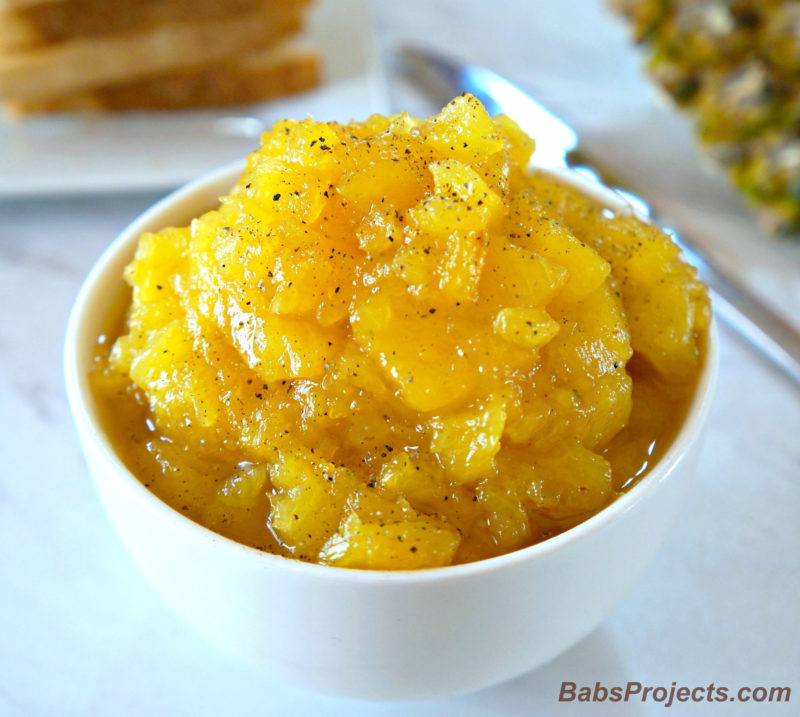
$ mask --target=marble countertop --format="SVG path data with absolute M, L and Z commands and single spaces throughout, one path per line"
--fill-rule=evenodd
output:
M 598 630 L 552 663 L 502 686 L 454 699 L 410 705 L 351 702 L 299 692 L 228 658 L 190 632 L 155 596 L 131 562 L 101 509 L 81 454 L 63 389 L 61 349 L 68 311 L 84 275 L 111 239 L 162 192 L 0 201 L 0 645 L 0 716 L 167 715 L 572 715 L 609 714 L 609 706 L 557 702 L 561 683 L 620 685 L 633 681 L 652 686 L 790 686 L 790 704 L 676 704 L 675 714 L 739 715 L 800 714 L 800 392 L 722 325 L 720 378 L 702 459 L 690 497 L 664 547 L 639 584 Z M 464 0 L 375 0 L 375 25 L 384 59 L 401 40 L 416 39 L 488 65 L 518 82 L 575 124 L 595 152 L 615 157 L 629 176 L 647 181 L 669 210 L 700 227 L 719 258 L 791 317 L 800 317 L 800 247 L 767 241 L 732 192 L 698 159 L 687 124 L 660 103 L 638 71 L 639 60 L 621 29 L 594 0 L 468 2 Z M 410 86 L 391 80 L 390 103 L 419 114 L 433 109 Z M 614 707 L 614 715 L 664 714 L 663 704 L 632 702 Z

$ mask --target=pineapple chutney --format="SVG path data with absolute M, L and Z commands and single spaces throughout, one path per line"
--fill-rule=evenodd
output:
M 110 341 L 98 343 L 93 387 L 113 441 L 124 463 L 160 498 L 203 526 L 248 545 L 300 560 L 353 568 L 416 569 L 474 561 L 532 545 L 586 520 L 634 483 L 668 446 L 684 418 L 702 366 L 710 309 L 706 292 L 667 235 L 628 213 L 613 213 L 550 174 L 527 169 L 534 142 L 506 117 L 491 118 L 475 98 L 464 94 L 427 121 L 399 115 L 346 124 L 283 120 L 265 134 L 234 189 L 212 210 L 183 227 L 144 234 L 124 277 L 133 289 L 130 305 Z

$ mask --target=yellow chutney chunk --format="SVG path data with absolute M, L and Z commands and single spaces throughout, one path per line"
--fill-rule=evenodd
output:
M 92 382 L 109 434 L 126 465 L 160 498 L 195 521 L 244 544 L 290 558 L 348 568 L 398 570 L 438 567 L 484 559 L 538 543 L 589 518 L 634 483 L 664 451 L 680 426 L 701 372 L 710 313 L 706 292 L 667 235 L 626 212 L 612 213 L 554 175 L 528 168 L 534 144 L 509 117 L 492 118 L 475 98 L 464 94 L 431 119 L 376 116 L 346 125 L 308 120 L 279 122 L 266 134 L 230 193 L 188 225 L 143 235 L 124 276 L 131 289 L 130 305 L 109 331 L 114 341 L 99 341 Z

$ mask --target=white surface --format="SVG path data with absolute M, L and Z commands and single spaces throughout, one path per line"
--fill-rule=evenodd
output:
M 319 0 L 308 17 L 307 41 L 320 50 L 324 65 L 324 83 L 312 91 L 252 106 L 180 112 L 67 115 L 45 115 L 18 122 L 0 115 L 0 198 L 169 188 L 237 159 L 256 148 L 261 132 L 279 118 L 311 116 L 348 122 L 352 116 L 362 116 L 385 106 L 385 88 L 377 60 L 369 0 Z
M 179 617 L 210 641 L 286 682 L 330 694 L 364 698 L 411 699 L 449 696 L 504 682 L 552 659 L 595 629 L 641 577 L 674 521 L 695 471 L 717 374 L 717 342 L 714 330 L 696 400 L 672 446 L 643 481 L 601 513 L 551 540 L 498 558 L 440 570 L 395 573 L 355 571 L 308 565 L 258 552 L 214 535 L 163 504 L 129 472 L 110 445 L 95 407 L 89 380 L 95 346 L 108 318 L 107 298 L 123 291 L 122 273 L 143 233 L 183 225 L 215 205 L 242 172 L 241 163 L 235 163 L 179 189 L 136 220 L 114 242 L 93 269 L 74 304 L 65 341 L 65 375 L 67 392 L 88 464 L 106 511 L 135 562 L 152 586 Z M 618 212 L 627 208 L 619 197 L 572 172 L 561 174 Z
M 425 716 L 552 715 L 798 715 L 800 705 L 800 393 L 723 330 L 721 334 L 720 381 L 694 491 L 659 556 L 634 591 L 591 636 L 549 665 L 503 686 L 461 698 L 408 705 L 379 705 L 324 698 L 295 691 L 224 656 L 178 622 L 144 582 L 109 526 L 90 481 L 69 415 L 61 379 L 61 346 L 68 309 L 86 272 L 108 242 L 157 195 L 0 203 L 0 615 L 0 716 L 174 715 L 284 715 Z M 731 193 L 699 167 L 685 124 L 656 104 L 620 28 L 601 14 L 594 0 L 531 1 L 377 0 L 376 12 L 381 43 L 417 36 L 491 66 L 525 86 L 568 117 L 597 145 L 605 138 L 654 185 L 661 187 L 676 209 L 711 227 L 728 260 L 800 316 L 797 247 L 763 242 Z M 630 679 L 648 685 L 789 685 L 794 690 L 790 704 L 713 704 L 664 706 L 639 702 L 614 706 L 557 703 L 561 682 L 624 684 Z M 396 97 L 418 113 L 427 108 L 407 88 Z M 642 146 L 637 141 L 660 127 L 652 143 Z

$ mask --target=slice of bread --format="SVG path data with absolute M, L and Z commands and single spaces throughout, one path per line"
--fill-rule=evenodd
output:
M 7 10 L 26 8 L 34 6 L 49 4 L 56 4 L 65 0 L 0 0 L 0 11 Z
M 151 29 L 167 23 L 223 19 L 260 9 L 276 11 L 283 7 L 302 4 L 301 0 L 140 0 L 121 3 L 108 0 L 63 0 L 59 2 L 48 2 L 25 7 L 0 9 L 0 52 L 10 52 L 87 37 Z
M 139 32 L 131 32 L 78 39 L 27 51 L 0 54 L 0 99 L 31 100 L 64 95 L 77 91 L 147 78 L 219 61 L 252 48 L 270 45 L 299 30 L 307 0 L 270 7 L 260 7 L 257 11 L 238 15 L 231 18 L 167 23 Z
M 11 101 L 7 103 L 10 113 L 21 114 L 48 112 L 106 110 L 168 110 L 195 107 L 253 103 L 309 89 L 319 83 L 320 70 L 318 55 L 312 50 L 288 41 L 276 47 L 252 51 L 218 64 L 168 73 L 147 79 L 120 83 L 100 88 L 78 91 L 56 97 Z

